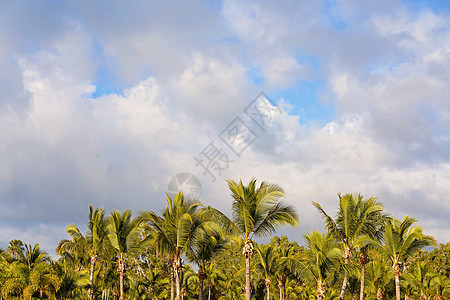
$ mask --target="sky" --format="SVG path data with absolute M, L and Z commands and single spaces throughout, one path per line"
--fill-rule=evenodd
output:
M 58 241 L 67 237 L 65 227 L 74 222 L 83 232 L 86 228 L 89 203 L 106 211 L 131 209 L 135 215 L 142 210 L 163 211 L 169 182 L 180 173 L 193 174 L 201 184 L 201 202 L 229 213 L 231 200 L 225 179 L 249 181 L 253 177 L 283 186 L 288 203 L 297 207 L 300 223 L 296 228 L 284 228 L 277 232 L 301 243 L 302 235 L 313 229 L 323 230 L 323 222 L 311 202 L 319 202 L 331 216 L 336 212 L 339 194 L 360 193 L 365 197 L 375 197 L 385 205 L 386 211 L 399 218 L 409 215 L 417 218 L 426 233 L 434 236 L 441 244 L 450 239 L 450 1 L 355 0 L 209 1 L 0 1 L 0 245 L 5 248 L 10 240 L 18 238 L 29 244 L 39 243 L 44 250 L 53 253 Z

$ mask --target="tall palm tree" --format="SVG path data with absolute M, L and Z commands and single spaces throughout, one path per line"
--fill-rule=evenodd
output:
M 389 268 L 384 261 L 380 258 L 380 260 L 373 260 L 369 265 L 368 274 L 370 277 L 368 288 L 371 293 L 375 295 L 377 300 L 382 300 L 386 295 L 386 289 L 388 285 L 392 282 L 393 278 Z
M 417 292 L 420 294 L 420 300 L 427 300 L 428 296 L 426 295 L 428 291 L 431 278 L 431 274 L 428 271 L 428 262 L 424 261 L 416 262 L 416 263 L 412 272 L 405 273 L 403 277 L 406 282 Z
M 82 293 L 85 287 L 89 287 L 89 275 L 85 270 L 79 271 L 75 271 L 72 269 L 67 267 L 66 260 L 64 259 L 59 259 L 54 265 L 57 274 L 60 279 L 61 283 L 58 291 L 56 295 L 56 299 L 82 299 Z
M 253 244 L 252 240 L 253 236 L 262 237 L 275 232 L 278 227 L 287 224 L 294 226 L 299 222 L 294 207 L 284 204 L 281 200 L 285 196 L 283 190 L 279 185 L 267 183 L 263 181 L 258 188 L 256 179 L 251 179 L 246 187 L 240 179 L 239 183 L 232 180 L 227 180 L 228 185 L 232 198 L 232 216 L 231 220 L 225 217 L 219 217 L 230 231 L 236 232 L 240 234 L 245 243 L 243 250 L 246 261 L 246 285 L 245 289 L 246 299 L 250 300 L 251 296 L 250 262 L 253 251 Z
M 276 271 L 276 265 L 277 263 L 276 258 L 276 254 L 273 247 L 269 244 L 265 245 L 260 245 L 255 248 L 256 256 L 257 267 L 263 272 L 264 276 L 264 280 L 266 288 L 266 292 L 267 300 L 270 300 L 270 290 L 271 278 Z
M 103 208 L 96 208 L 95 211 L 90 203 L 89 206 L 89 220 L 87 226 L 87 231 L 86 235 L 83 235 L 75 224 L 68 225 L 66 228 L 66 232 L 72 237 L 72 240 L 65 239 L 61 240 L 56 249 L 57 254 L 60 255 L 66 254 L 79 257 L 84 259 L 85 254 L 89 256 L 90 271 L 89 276 L 90 287 L 88 293 L 91 300 L 93 299 L 94 289 L 93 283 L 95 267 L 98 257 L 102 252 L 105 246 L 105 242 L 107 241 L 107 234 L 106 229 L 107 223 Z
M 278 280 L 279 296 L 279 300 L 286 300 L 286 282 L 290 271 L 290 267 L 288 258 L 289 258 L 302 251 L 303 251 L 303 248 L 298 246 L 296 243 L 291 243 L 290 244 L 286 237 L 282 237 L 282 239 L 279 239 L 280 243 L 276 243 L 275 250 L 277 258 L 277 262 L 275 267 L 276 269 L 276 275 Z M 286 238 L 286 239 L 283 243 L 283 238 Z
M 190 245 L 187 252 L 187 258 L 198 266 L 198 274 L 199 284 L 198 299 L 201 300 L 203 299 L 203 284 L 208 275 L 206 271 L 207 263 L 211 264 L 214 256 L 225 249 L 225 245 L 227 241 L 224 237 L 222 231 L 216 230 L 218 231 L 204 231 L 200 232 Z
M 11 253 L 11 261 L 6 268 L 6 271 L 10 274 L 3 284 L 1 291 L 2 296 L 8 299 L 12 296 L 24 296 L 24 298 L 29 299 L 35 291 L 39 291 L 41 294 L 52 295 L 59 287 L 58 277 L 54 275 L 54 271 L 49 263 L 51 259 L 45 251 L 40 250 L 39 244 L 32 245 L 30 244 L 25 244 L 19 240 L 12 240 L 8 248 L 8 252 Z M 15 258 L 12 258 L 13 254 Z
M 213 288 L 217 289 L 217 286 L 222 283 L 226 283 L 227 279 L 227 278 L 223 273 L 218 270 L 216 265 L 213 263 L 209 263 L 205 268 L 206 280 L 205 278 L 208 289 L 208 295 L 207 299 L 209 300 L 211 299 L 212 291 Z
M 141 212 L 140 219 L 155 232 L 154 239 L 161 253 L 169 255 L 171 263 L 171 272 L 175 279 L 176 299 L 179 300 L 181 296 L 182 264 L 182 255 L 188 251 L 195 241 L 208 231 L 212 230 L 213 223 L 209 221 L 199 202 L 185 198 L 182 192 L 178 192 L 172 199 L 166 194 L 167 205 L 161 217 L 154 212 Z M 173 287 L 171 283 L 171 299 L 173 299 Z
M 141 233 L 140 220 L 137 218 L 132 219 L 132 214 L 130 210 L 126 210 L 121 213 L 115 209 L 111 214 L 108 220 L 107 233 L 108 231 L 108 237 L 117 255 L 118 261 L 118 265 L 117 270 L 119 274 L 119 300 L 124 300 L 124 295 L 123 282 L 125 273 L 126 263 L 127 256 L 135 255 L 139 253 L 144 247 L 148 241 L 141 238 Z
M 24 245 L 22 241 L 18 239 L 15 239 L 10 241 L 7 249 L 6 252 L 10 254 L 13 259 L 17 260 L 24 259 L 25 246 Z
M 448 299 L 450 299 L 450 278 L 444 275 L 439 274 L 435 274 L 430 281 L 430 290 L 432 295 L 433 295 L 435 300 Z
M 357 214 L 360 215 L 367 211 L 367 217 L 365 221 L 365 227 L 362 232 L 372 239 L 380 240 L 382 233 L 384 229 L 384 223 L 387 217 L 387 216 L 383 211 L 383 207 L 381 203 L 377 201 L 375 197 L 372 197 L 368 199 L 363 199 L 358 202 L 358 209 Z M 364 300 L 365 276 L 365 267 L 369 260 L 368 253 L 370 249 L 369 245 L 361 246 L 359 250 L 359 261 L 361 269 L 360 282 L 360 300 Z M 374 210 L 368 211 L 375 206 L 377 206 Z M 358 240 L 361 241 L 361 238 Z
M 39 292 L 39 298 L 42 298 L 44 294 L 49 298 L 56 299 L 55 296 L 60 287 L 61 283 L 60 279 L 57 275 L 55 270 L 53 269 L 51 265 L 45 262 L 40 262 L 35 265 L 32 269 L 29 275 L 29 284 L 24 290 L 23 294 L 25 299 L 32 299 L 32 297 L 35 292 Z
M 376 202 L 374 197 L 364 201 L 362 194 L 356 195 L 348 194 L 344 195 L 338 194 L 339 200 L 339 208 L 335 219 L 331 218 L 317 202 L 312 202 L 324 219 L 327 230 L 341 243 L 343 249 L 344 265 L 348 266 L 354 250 L 360 247 L 362 242 L 360 237 L 365 234 L 368 236 L 374 236 L 377 230 L 376 224 L 372 221 L 381 215 L 383 209 L 382 205 Z M 346 269 L 340 295 L 340 300 L 344 299 L 346 287 L 348 282 L 348 272 Z
M 317 299 L 321 300 L 324 298 L 326 290 L 326 282 L 334 273 L 338 263 L 342 252 L 338 247 L 336 240 L 328 233 L 322 233 L 315 231 L 313 231 L 308 234 L 304 235 L 305 241 L 305 250 L 297 255 L 286 259 L 292 262 L 291 263 L 293 273 L 298 277 L 304 278 L 304 279 L 316 282 L 316 291 Z
M 422 248 L 426 246 L 436 245 L 436 242 L 434 238 L 430 236 L 424 235 L 421 227 L 412 225 L 418 221 L 410 216 L 405 216 L 401 223 L 399 220 L 392 218 L 388 219 L 385 223 L 385 230 L 382 237 L 382 242 L 371 239 L 367 239 L 368 243 L 373 245 L 376 249 L 391 261 L 393 268 L 393 274 L 395 278 L 396 296 L 396 300 L 400 300 L 400 276 L 409 257 Z

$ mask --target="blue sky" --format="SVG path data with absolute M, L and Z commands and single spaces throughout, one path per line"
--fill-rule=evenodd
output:
M 84 228 L 89 204 L 107 209 L 162 210 L 167 183 L 178 173 L 188 172 L 198 177 L 202 185 L 202 201 L 228 212 L 230 201 L 225 182 L 227 178 L 248 180 L 252 177 L 277 183 L 284 187 L 289 202 L 299 208 L 300 226 L 295 229 L 283 229 L 282 233 L 300 242 L 302 234 L 323 226 L 310 201 L 316 201 L 332 212 L 336 206 L 338 193 L 361 193 L 367 197 L 375 196 L 396 216 L 411 215 L 417 217 L 427 233 L 435 236 L 441 242 L 450 240 L 449 220 L 450 140 L 450 28 L 448 1 L 352 0 L 320 1 L 197 1 L 189 2 L 49 1 L 2 1 L 0 7 L 0 35 L 0 164 L 0 245 L 5 247 L 10 239 L 19 238 L 28 243 L 39 243 L 52 254 L 58 241 L 65 237 L 65 226 L 73 222 Z M 214 182 L 194 160 L 212 143 L 232 161 L 220 174 L 216 170 Z M 278 107 L 262 128 L 244 110 L 263 91 Z M 252 141 L 238 157 L 223 138 L 237 124 L 250 130 L 240 141 Z M 260 101 L 259 108 L 270 107 Z

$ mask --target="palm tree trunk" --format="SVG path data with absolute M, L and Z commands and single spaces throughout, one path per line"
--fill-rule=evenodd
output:
M 383 293 L 380 287 L 377 289 L 377 295 L 376 293 L 377 300 L 383 300 Z
M 177 272 L 175 272 L 175 281 L 176 293 L 175 300 L 180 300 L 181 289 L 179 273 Z
M 119 300 L 124 300 L 123 280 L 124 278 L 125 269 L 124 262 L 122 256 L 121 258 L 120 256 L 118 264 L 119 280 Z
M 253 246 L 251 239 L 247 239 L 245 244 L 244 247 L 243 252 L 245 256 L 246 262 L 246 286 L 245 290 L 246 296 L 246 300 L 251 300 L 251 287 L 250 268 L 250 259 L 252 254 Z
M 340 294 L 339 299 L 342 300 L 344 299 L 346 287 L 348 282 L 348 274 L 346 270 L 345 273 L 344 278 Z M 346 251 L 345 256 L 345 260 L 344 262 L 346 266 L 347 264 L 348 266 L 349 262 L 350 255 L 347 254 L 347 251 Z
M 270 284 L 271 282 L 269 278 L 266 278 L 265 281 L 266 288 L 267 300 L 270 300 Z
M 279 288 L 279 300 L 283 300 L 283 294 L 282 283 L 280 279 L 278 286 Z
M 246 295 L 246 300 L 251 300 L 251 290 L 250 279 L 251 281 L 250 274 L 250 254 L 248 253 L 246 253 L 246 290 L 245 289 Z
M 172 260 L 170 264 L 170 286 L 171 290 L 170 297 L 171 300 L 174 300 L 175 286 L 175 277 L 174 272 L 175 272 L 173 260 Z
M 120 272 L 119 277 L 119 300 L 124 300 L 124 295 L 123 284 L 124 272 Z
M 400 290 L 400 285 L 399 274 L 394 274 L 395 278 L 395 282 L 396 296 L 396 300 L 400 300 L 401 299 Z
M 368 259 L 367 250 L 366 248 L 362 248 L 360 252 L 359 258 L 361 267 L 361 276 L 360 280 L 361 284 L 360 289 L 360 300 L 363 300 L 364 298 L 365 280 L 365 265 L 369 262 Z
M 348 274 L 349 273 L 345 272 L 344 278 L 341 290 L 339 299 L 342 300 L 344 299 L 346 287 L 348 282 Z
M 365 264 L 362 264 L 361 269 L 361 280 L 360 278 L 361 283 L 360 290 L 360 300 L 362 300 L 364 299 L 364 295 L 365 279 Z
M 322 280 L 319 279 L 317 282 L 317 292 L 316 290 L 317 296 L 317 300 L 323 300 L 325 292 L 325 288 L 323 283 Z
M 203 299 L 203 279 L 199 279 L 199 286 L 198 299 L 201 300 Z
M 421 292 L 420 299 L 421 300 L 427 300 L 427 297 L 423 291 L 424 290 L 419 291 Z
M 180 300 L 181 298 L 181 282 L 182 270 L 182 266 L 181 257 L 177 257 L 175 261 L 175 276 L 176 294 L 176 300 Z
M 90 284 L 89 293 L 89 299 L 92 300 L 93 298 L 94 289 L 93 288 L 93 279 L 95 267 L 95 264 L 97 259 L 97 255 L 92 255 L 90 259 L 90 273 L 89 286 Z
M 201 267 L 200 269 L 199 267 L 198 275 L 199 279 L 199 285 L 198 298 L 199 300 L 203 300 L 203 284 L 205 276 L 205 274 Z
M 208 300 L 210 300 L 211 296 L 211 285 L 209 285 L 208 288 Z

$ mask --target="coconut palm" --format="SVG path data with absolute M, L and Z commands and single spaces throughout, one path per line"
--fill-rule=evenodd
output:
M 376 296 L 376 300 L 381 300 L 385 297 L 387 286 L 391 283 L 393 279 L 392 274 L 389 267 L 387 266 L 385 261 L 379 260 L 374 260 L 368 265 L 369 267 L 368 274 L 370 278 L 368 288 L 371 293 Z
M 56 299 L 55 295 L 59 289 L 61 284 L 60 278 L 57 276 L 56 272 L 51 265 L 45 262 L 40 262 L 34 266 L 29 275 L 29 283 L 27 287 L 23 290 L 24 299 L 29 299 L 31 300 L 34 293 L 37 292 L 39 293 L 39 298 L 42 298 L 44 294 L 51 299 Z
M 316 299 L 316 292 L 309 286 L 303 285 L 299 285 L 298 282 L 291 280 L 287 280 L 285 290 L 284 299 L 289 300 L 311 299 Z
M 420 294 L 420 300 L 427 300 L 428 296 L 426 295 L 428 291 L 431 278 L 431 274 L 428 271 L 428 262 L 424 261 L 416 262 L 416 263 L 412 272 L 405 273 L 403 277 L 406 282 L 410 285 L 412 289 Z
M 287 224 L 294 226 L 297 224 L 297 215 L 293 207 L 285 204 L 280 200 L 284 197 L 284 193 L 281 187 L 275 184 L 270 184 L 263 181 L 258 188 L 256 179 L 251 179 L 246 187 L 240 179 L 239 183 L 232 180 L 227 180 L 228 185 L 232 198 L 232 216 L 231 220 L 219 214 L 218 219 L 222 220 L 223 222 L 230 231 L 240 234 L 245 244 L 243 250 L 246 261 L 246 282 L 245 291 L 246 299 L 250 300 L 251 294 L 250 261 L 253 251 L 253 244 L 252 240 L 254 236 L 262 237 L 275 232 L 278 227 Z
M 433 296 L 435 300 L 448 299 L 450 299 L 450 278 L 446 277 L 445 275 L 435 274 L 434 275 L 430 281 L 430 292 L 432 296 Z
M 305 250 L 292 258 L 286 258 L 291 261 L 292 271 L 296 276 L 307 280 L 316 282 L 316 291 L 317 299 L 321 300 L 324 298 L 326 290 L 326 282 L 334 273 L 338 263 L 339 263 L 339 258 L 342 254 L 335 239 L 329 233 L 321 233 L 313 230 L 311 233 L 304 235 L 305 241 Z
M 56 249 L 56 253 L 60 255 L 65 255 L 71 257 L 75 257 L 82 265 L 86 256 L 88 256 L 90 266 L 89 281 L 90 287 L 88 293 L 91 300 L 93 299 L 94 289 L 93 283 L 95 267 L 98 257 L 102 252 L 105 246 L 105 242 L 107 241 L 107 234 L 106 230 L 107 222 L 105 218 L 105 213 L 103 208 L 97 209 L 94 210 L 91 204 L 89 204 L 89 221 L 87 225 L 87 231 L 86 235 L 83 235 L 75 224 L 68 225 L 65 230 L 72 238 L 71 240 L 65 239 L 61 240 Z
M 355 195 L 350 194 L 342 195 L 338 193 L 339 201 L 339 208 L 335 219 L 331 218 L 317 202 L 312 202 L 324 219 L 327 230 L 341 243 L 343 249 L 344 265 L 348 266 L 354 250 L 361 246 L 362 241 L 360 237 L 365 234 L 368 238 L 375 235 L 377 230 L 377 223 L 373 221 L 382 214 L 383 209 L 382 205 L 376 202 L 374 197 L 364 201 L 362 194 Z M 344 299 L 346 287 L 348 282 L 348 272 L 346 269 L 339 298 L 342 300 Z M 364 279 L 361 285 L 364 286 Z
M 89 275 L 87 270 L 78 271 L 74 271 L 66 267 L 66 261 L 62 259 L 54 263 L 54 267 L 59 278 L 61 282 L 58 292 L 56 294 L 56 299 L 83 299 L 82 295 L 84 288 L 89 286 Z
M 372 239 L 380 240 L 383 230 L 384 223 L 387 217 L 387 215 L 383 212 L 383 208 L 382 204 L 376 201 L 376 198 L 372 197 L 358 202 L 358 210 L 357 214 L 361 215 L 365 212 L 367 212 L 367 217 L 365 221 L 365 227 L 363 231 L 366 235 Z M 370 249 L 369 245 L 361 246 L 359 250 L 360 275 L 360 300 L 364 300 L 365 276 L 365 267 L 369 260 L 368 254 Z M 369 210 L 375 206 L 376 206 L 374 210 Z M 361 241 L 361 238 L 358 239 Z
M 138 254 L 144 247 L 149 240 L 142 239 L 141 233 L 140 220 L 137 218 L 132 219 L 132 214 L 130 210 L 126 210 L 121 213 L 115 209 L 111 214 L 108 220 L 107 230 L 108 234 L 107 235 L 114 250 L 115 250 L 118 260 L 117 270 L 119 274 L 119 300 L 124 300 L 124 295 L 123 282 L 126 269 L 126 257 Z
M 231 270 L 231 275 L 225 276 L 225 286 L 226 294 L 218 299 L 234 300 L 237 299 L 241 300 L 243 295 L 242 296 L 242 291 L 245 291 L 245 267 L 241 268 L 236 267 L 235 265 L 231 265 L 228 269 Z M 211 286 L 216 286 L 216 284 L 211 284 Z M 207 280 L 209 281 L 210 276 Z
M 367 242 L 373 245 L 377 250 L 391 261 L 393 268 L 393 274 L 395 278 L 396 299 L 400 300 L 400 276 L 407 261 L 411 256 L 425 246 L 437 245 L 434 238 L 430 236 L 424 235 L 420 226 L 414 226 L 412 225 L 418 221 L 410 216 L 405 216 L 401 223 L 399 220 L 392 218 L 388 219 L 385 223 L 385 230 L 382 237 L 382 242 L 375 240 L 368 239 Z
M 270 240 L 270 245 L 273 245 L 275 250 L 277 259 L 276 262 L 276 272 L 275 274 L 278 282 L 279 294 L 279 300 L 286 300 L 286 293 L 285 291 L 286 287 L 286 283 L 292 267 L 289 264 L 290 261 L 287 258 L 298 254 L 303 251 L 303 247 L 298 246 L 297 242 L 290 242 L 287 236 L 283 236 L 279 237 L 275 236 Z
M 48 254 L 40 249 L 39 244 L 32 245 L 26 244 L 19 240 L 12 240 L 7 250 L 11 256 L 10 262 L 6 268 L 6 272 L 10 274 L 3 284 L 1 292 L 2 296 L 8 299 L 15 296 L 21 297 L 22 296 L 26 299 L 30 299 L 34 292 L 38 291 L 42 294 L 45 294 L 50 297 L 54 297 L 55 292 L 59 289 L 59 279 L 52 268 L 49 264 L 50 260 Z
M 267 300 L 270 300 L 270 291 L 271 277 L 275 274 L 276 270 L 277 261 L 276 260 L 276 254 L 273 247 L 269 244 L 267 245 L 260 245 L 255 248 L 256 256 L 256 263 L 257 261 L 256 268 L 263 272 L 264 277 L 264 281 L 266 288 L 266 292 Z
M 225 275 L 217 269 L 217 267 L 214 263 L 210 263 L 206 265 L 205 270 L 205 276 L 206 284 L 208 288 L 208 295 L 207 299 L 210 300 L 212 295 L 212 291 L 214 287 L 217 290 L 218 285 L 222 283 L 226 283 L 227 279 Z
M 15 239 L 10 241 L 8 247 L 6 251 L 6 253 L 10 254 L 11 257 L 15 260 L 24 260 L 24 257 L 25 247 L 22 241 L 18 239 Z
M 211 264 L 211 262 L 214 256 L 225 249 L 225 245 L 227 241 L 220 230 L 214 231 L 201 231 L 198 235 L 189 246 L 187 253 L 188 259 L 193 262 L 198 266 L 198 276 L 199 284 L 198 299 L 201 300 L 203 299 L 203 284 L 208 275 L 206 271 L 207 263 Z
M 145 278 L 147 281 L 147 285 L 149 289 L 152 296 L 152 299 L 159 299 L 157 298 L 164 294 L 167 289 L 166 288 L 169 282 L 168 278 L 163 277 L 164 274 L 159 270 L 155 269 L 157 270 L 148 270 L 148 272 L 146 272 Z
M 282 237 L 276 245 L 275 250 L 277 258 L 277 262 L 275 267 L 276 271 L 276 275 L 278 280 L 279 296 L 279 300 L 286 300 L 286 283 L 288 276 L 290 272 L 290 267 L 288 258 L 293 256 L 304 249 L 300 247 L 295 243 L 289 243 L 286 237 Z M 276 238 L 276 236 L 271 242 Z
M 20 299 L 23 294 L 23 292 L 26 287 L 28 283 L 29 276 L 30 270 L 24 263 L 18 261 L 14 261 L 9 264 L 3 268 L 8 275 L 2 285 L 1 290 L 1 294 L 3 298 L 8 299 L 13 299 L 17 298 Z
M 199 202 L 185 198 L 182 192 L 178 192 L 172 199 L 166 194 L 167 205 L 161 217 L 154 212 L 141 212 L 140 219 L 155 232 L 154 239 L 157 245 L 160 253 L 169 255 L 171 264 L 171 272 L 175 279 L 176 299 L 179 300 L 181 295 L 182 265 L 183 267 L 182 255 L 186 253 L 199 238 L 206 232 L 213 231 L 212 227 L 214 227 L 213 223 L 209 221 Z M 173 286 L 171 283 L 171 299 L 173 299 Z

